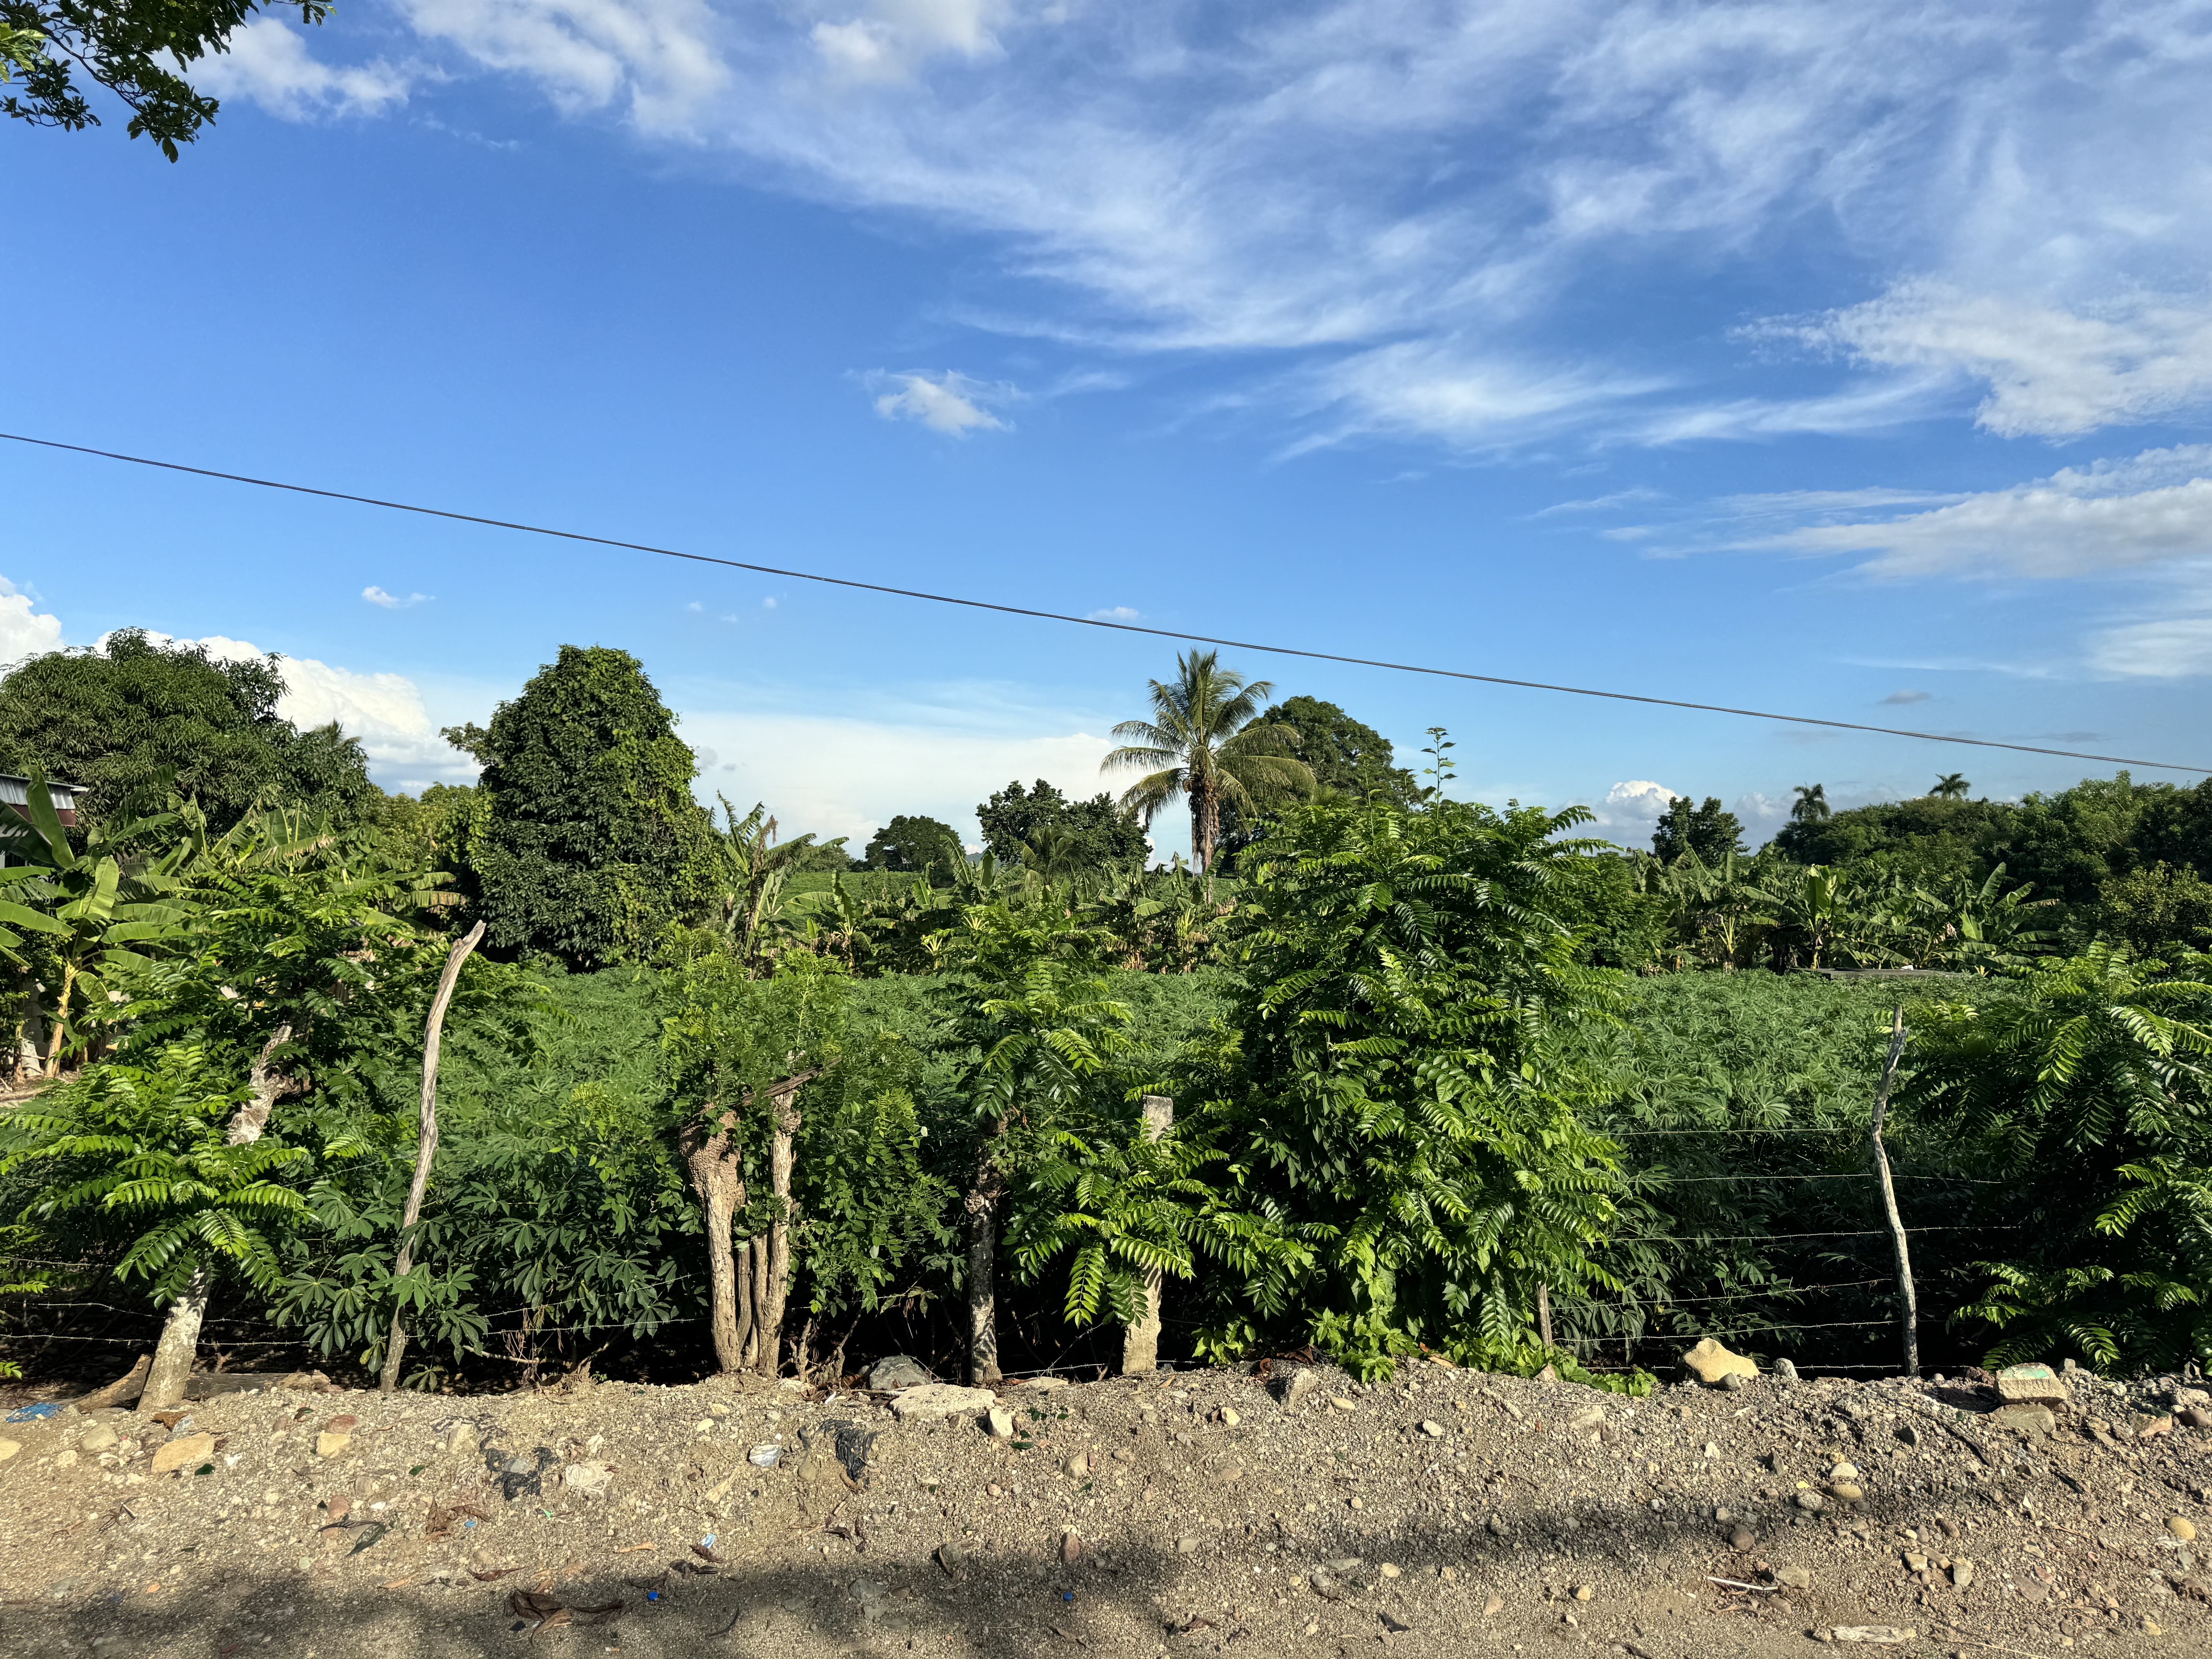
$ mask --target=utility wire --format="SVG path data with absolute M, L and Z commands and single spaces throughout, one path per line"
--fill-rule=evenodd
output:
M 1020 617 L 1173 640 L 1510 687 L 1801 725 L 2156 769 L 2212 775 L 2212 767 L 2121 757 L 1717 705 L 1665 697 L 1546 683 L 1279 645 L 1231 639 L 917 590 L 701 554 L 615 538 L 208 469 L 21 434 L 0 432 L 0 439 L 46 448 L 327 499 L 846 588 Z

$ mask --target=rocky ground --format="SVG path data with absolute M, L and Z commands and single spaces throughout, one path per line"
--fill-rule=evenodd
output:
M 1635 1402 L 1570 1384 L 1471 1373 L 1424 1362 L 1375 1387 L 1328 1371 L 1164 1373 L 1081 1385 L 817 1395 L 758 1380 L 459 1398 L 349 1392 L 297 1376 L 191 1401 L 183 1415 L 61 1408 L 24 1418 L 36 1395 L 14 1390 L 0 1463 L 0 1650 L 18 1659 L 69 1654 L 334 1659 L 342 1655 L 675 1654 L 754 1659 L 842 1653 L 1022 1656 L 1085 1649 L 1128 1654 L 1443 1652 L 1627 1655 L 1652 1659 L 1798 1652 L 1823 1641 L 1856 1653 L 2201 1655 L 2212 1648 L 2195 1527 L 2212 1524 L 2212 1432 L 2188 1423 L 2199 1398 L 2172 1378 L 2125 1390 L 2078 1376 L 2051 1413 L 2000 1406 L 1990 1380 L 1678 1383 Z

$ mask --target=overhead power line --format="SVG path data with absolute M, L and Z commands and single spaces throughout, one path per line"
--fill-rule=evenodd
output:
M 2211 775 L 2212 767 L 2114 756 L 1734 707 L 1653 696 L 1548 683 L 1264 642 L 1238 640 L 913 589 L 657 546 L 647 544 L 204 468 L 17 434 L 0 433 L 0 440 L 276 490 L 854 590 L 1118 632 L 1483 684 L 1905 738 Z

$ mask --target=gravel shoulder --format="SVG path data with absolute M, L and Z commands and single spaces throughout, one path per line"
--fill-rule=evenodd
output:
M 1421 1364 L 1370 1388 L 1326 1369 L 1268 1378 L 1213 1370 L 1065 1386 L 1009 1385 L 933 1418 L 922 1395 L 817 1395 L 755 1379 L 460 1398 L 351 1392 L 298 1377 L 193 1401 L 175 1420 L 70 1407 L 1 1426 L 0 1650 L 15 1656 L 571 1654 L 1025 1656 L 1087 1649 L 1127 1654 L 1448 1652 L 1768 1656 L 1825 1643 L 1852 1653 L 2198 1655 L 2212 1650 L 2198 1529 L 2212 1524 L 2212 1432 L 2174 1421 L 2177 1382 L 2127 1390 L 2077 1376 L 2049 1424 L 2000 1405 L 1986 1377 L 1938 1385 L 1758 1378 L 1737 1388 L 1671 1385 L 1637 1402 L 1565 1384 Z M 1914 1633 L 1895 1644 L 1850 1639 L 1869 1626 Z

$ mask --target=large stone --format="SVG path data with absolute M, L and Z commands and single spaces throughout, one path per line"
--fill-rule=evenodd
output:
M 112 1449 L 117 1444 L 120 1437 L 112 1425 L 104 1423 L 93 1425 L 79 1440 L 79 1449 L 94 1454 Z
M 2000 1407 L 1991 1416 L 1991 1420 L 1997 1425 L 2029 1437 L 2044 1437 L 2054 1432 L 2057 1425 L 2056 1417 L 2047 1406 L 2032 1401 L 2021 1401 Z
M 325 1431 L 317 1436 L 315 1445 L 316 1455 L 326 1460 L 340 1458 L 349 1449 L 352 1440 L 351 1433 Z
M 1757 1376 L 1759 1371 L 1754 1361 L 1730 1352 L 1712 1338 L 1705 1338 L 1681 1355 L 1681 1365 L 1700 1382 L 1709 1387 L 1719 1387 L 1729 1376 Z
M 996 1395 L 988 1389 L 974 1389 L 941 1383 L 927 1383 L 907 1388 L 893 1396 L 890 1407 L 900 1421 L 937 1420 L 958 1415 L 986 1413 L 994 1405 Z
M 197 1466 L 209 1461 L 215 1454 L 216 1440 L 214 1434 L 202 1432 L 172 1438 L 155 1452 L 150 1467 L 151 1473 L 159 1475 Z
M 869 1373 L 869 1387 L 875 1391 L 893 1393 L 907 1389 L 927 1385 L 936 1381 L 932 1373 L 914 1358 L 903 1354 L 895 1354 L 880 1360 Z
M 18 1455 L 21 1449 L 21 1443 L 9 1439 L 0 1438 L 0 1462 L 5 1462 Z
M 2066 1385 L 2047 1365 L 2038 1364 L 2021 1364 L 2005 1367 L 1997 1372 L 1996 1385 L 2000 1399 L 2008 1402 L 2034 1401 L 2066 1403 L 2071 1399 Z

